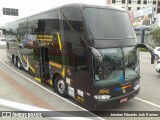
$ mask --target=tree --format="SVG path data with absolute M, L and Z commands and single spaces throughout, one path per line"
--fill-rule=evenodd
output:
M 160 27 L 158 27 L 152 31 L 151 32 L 152 37 L 153 41 L 159 45 L 160 43 Z

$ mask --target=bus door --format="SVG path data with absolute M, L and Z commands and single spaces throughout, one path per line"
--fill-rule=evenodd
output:
M 76 91 L 77 95 L 76 93 L 77 96 L 75 97 L 78 99 L 81 101 L 79 102 L 84 102 L 83 100 L 87 99 L 86 98 L 85 93 L 89 93 L 90 89 L 90 83 L 89 79 L 90 81 L 89 66 L 89 62 L 87 49 L 83 48 L 78 49 L 80 48 L 76 49 L 75 52 L 74 69 L 75 67 L 74 73 L 75 71 L 74 75 L 75 85 L 77 87 L 75 87 L 77 90 L 76 89 L 77 93 Z M 80 98 L 81 98 L 83 99 L 79 99 Z M 78 95 L 78 98 L 77 98 L 77 97 Z
M 40 49 L 40 74 L 42 79 L 45 80 L 49 80 L 50 79 L 49 66 L 49 61 L 48 48 L 42 47 Z

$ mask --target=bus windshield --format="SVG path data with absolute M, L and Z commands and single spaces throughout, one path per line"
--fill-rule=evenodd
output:
M 123 11 L 111 10 L 112 9 L 98 8 L 84 8 L 84 16 L 87 28 L 88 33 L 88 37 L 92 39 L 117 39 L 132 38 L 136 38 L 134 33 L 133 28 L 130 22 L 130 20 L 127 13 Z
M 98 49 L 102 56 L 103 62 L 102 72 L 99 72 L 99 64 L 98 66 L 96 60 L 95 63 L 95 83 L 98 84 L 102 84 L 100 85 L 109 84 L 113 84 L 123 82 L 119 80 L 122 78 L 120 77 L 124 77 L 124 81 L 129 81 L 134 79 L 138 77 L 139 77 L 139 65 L 138 54 L 137 49 L 136 49 L 133 47 L 126 47 L 124 48 L 114 48 L 102 49 Z

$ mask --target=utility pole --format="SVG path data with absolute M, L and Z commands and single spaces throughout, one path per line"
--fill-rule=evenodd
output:
M 126 10 L 128 13 L 128 0 L 125 1 L 126 6 Z

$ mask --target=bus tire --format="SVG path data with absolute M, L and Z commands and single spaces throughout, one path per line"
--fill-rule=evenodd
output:
M 12 65 L 14 65 L 14 56 L 12 56 Z
M 16 60 L 17 67 L 21 70 L 22 69 L 22 65 L 20 60 L 17 56 L 17 62 Z
M 59 76 L 56 77 L 54 84 L 54 88 L 57 93 L 61 96 L 66 97 L 66 88 L 65 83 L 63 78 L 59 75 Z
M 17 61 L 15 56 L 12 56 L 12 64 L 17 67 Z

